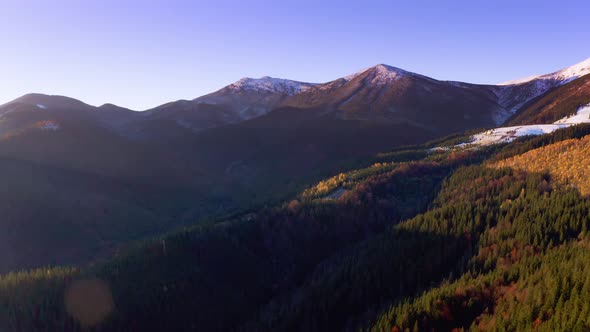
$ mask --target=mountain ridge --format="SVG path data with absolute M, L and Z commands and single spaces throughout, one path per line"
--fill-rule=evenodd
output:
M 0 107 L 17 102 L 35 99 L 62 98 L 91 107 L 101 108 L 107 105 L 118 108 L 138 112 L 153 112 L 167 108 L 175 103 L 220 104 L 219 95 L 229 91 L 239 94 L 247 91 L 262 93 L 276 93 L 284 96 L 280 97 L 292 97 L 299 94 L 308 92 L 313 89 L 324 90 L 349 82 L 368 72 L 374 72 L 373 83 L 377 85 L 388 83 L 400 78 L 409 76 L 424 79 L 435 82 L 442 82 L 461 87 L 467 88 L 475 86 L 480 87 L 492 87 L 498 96 L 500 106 L 510 106 L 510 103 L 506 103 L 509 87 L 520 86 L 527 86 L 537 81 L 534 85 L 534 91 L 527 94 L 521 94 L 520 99 L 529 100 L 555 87 L 565 84 L 590 73 L 590 58 L 552 73 L 539 75 L 503 82 L 495 85 L 491 84 L 481 84 L 450 80 L 440 80 L 382 63 L 358 71 L 352 74 L 322 83 L 305 82 L 281 78 L 266 76 L 259 78 L 244 77 L 216 91 L 191 99 L 184 99 L 168 102 L 146 110 L 138 111 L 108 103 L 96 107 L 70 97 L 35 93 L 26 94 L 2 105 Z M 265 112 L 278 105 L 281 98 L 276 97 L 270 98 L 266 97 L 271 105 L 266 108 Z M 250 116 L 244 116 L 243 119 L 249 119 L 253 117 L 262 115 L 260 111 Z M 518 107 L 525 102 L 515 103 Z

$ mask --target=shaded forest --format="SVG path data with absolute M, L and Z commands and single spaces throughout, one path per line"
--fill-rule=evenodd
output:
M 151 330 L 198 331 L 343 331 L 520 330 L 585 330 L 589 328 L 590 280 L 587 269 L 590 201 L 580 186 L 572 186 L 561 178 L 559 169 L 546 169 L 535 153 L 551 158 L 550 152 L 585 143 L 590 126 L 581 125 L 540 137 L 524 137 L 512 143 L 474 150 L 432 151 L 430 146 L 405 147 L 376 156 L 368 165 L 346 171 L 317 183 L 284 203 L 189 228 L 138 244 L 105 262 L 82 268 L 52 267 L 0 276 L 0 331 L 147 331 Z M 584 163 L 585 153 L 572 153 L 567 156 L 573 162 Z M 454 136 L 435 143 L 444 146 L 463 138 Z M 85 294 L 86 303 L 76 302 L 78 294 Z M 86 305 L 98 310 L 83 311 Z

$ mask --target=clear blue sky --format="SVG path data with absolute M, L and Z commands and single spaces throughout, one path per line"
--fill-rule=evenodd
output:
M 200 0 L 188 1 L 166 0 L 0 0 L 0 104 L 30 92 L 67 95 L 94 105 L 110 102 L 140 111 L 176 99 L 191 99 L 216 90 L 243 77 L 271 76 L 313 82 L 325 82 L 379 63 L 385 63 L 439 79 L 458 80 L 479 83 L 493 83 L 557 70 L 590 57 L 590 1 L 471 0 L 467 1 L 370 1 L 274 0 L 270 1 L 226 0 Z

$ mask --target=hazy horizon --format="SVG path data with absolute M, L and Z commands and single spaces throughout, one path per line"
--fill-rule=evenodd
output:
M 492 3 L 473 3 L 466 1 L 443 4 L 432 1 L 405 3 L 378 1 L 350 4 L 329 1 L 318 4 L 310 1 L 282 2 L 260 1 L 247 3 L 235 1 L 157 1 L 147 4 L 137 1 L 106 1 L 82 4 L 69 0 L 56 7 L 51 1 L 9 1 L 0 6 L 5 18 L 0 24 L 0 36 L 4 46 L 0 71 L 4 74 L 0 84 L 0 105 L 28 93 L 40 93 L 72 97 L 97 106 L 110 103 L 136 110 L 145 110 L 177 99 L 192 99 L 217 90 L 242 78 L 267 76 L 316 83 L 325 82 L 383 63 L 438 79 L 491 84 L 555 71 L 590 58 L 590 46 L 582 42 L 589 25 L 583 16 L 589 4 L 579 1 L 555 3 L 497 1 Z

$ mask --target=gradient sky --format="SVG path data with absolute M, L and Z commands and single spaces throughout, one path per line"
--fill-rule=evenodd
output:
M 160 0 L 0 0 L 0 104 L 30 92 L 67 95 L 97 106 L 108 102 L 138 110 L 147 109 L 172 100 L 191 99 L 216 90 L 243 77 L 270 76 L 312 82 L 325 82 L 380 63 L 384 63 L 440 79 L 484 83 L 493 83 L 554 71 L 590 57 L 590 1 L 471 0 L 467 1 L 376 1 L 284 0 L 258 1 L 196 0 L 192 1 Z

